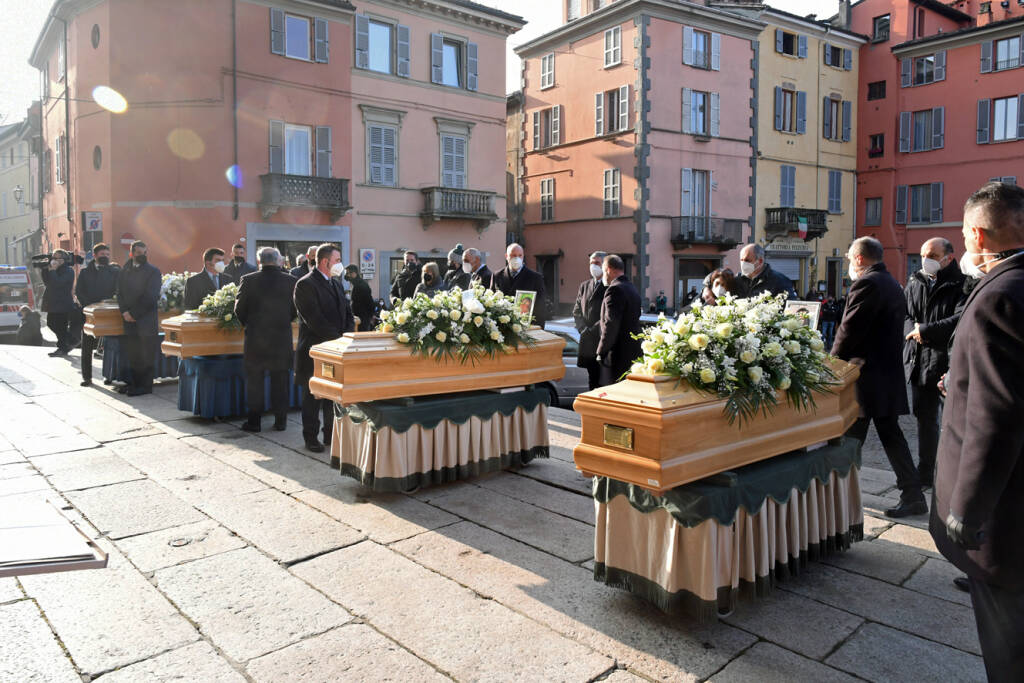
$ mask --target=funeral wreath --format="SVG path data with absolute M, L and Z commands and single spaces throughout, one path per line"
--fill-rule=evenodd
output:
M 185 285 L 185 280 L 193 274 L 186 271 L 185 274 L 174 272 L 163 275 L 158 303 L 159 310 L 166 312 L 183 309 L 183 301 Z
M 226 330 L 234 330 L 241 329 L 242 325 L 234 314 L 234 306 L 238 290 L 237 284 L 231 283 L 208 295 L 204 299 L 198 310 L 199 314 L 212 317 L 218 319 L 218 328 Z

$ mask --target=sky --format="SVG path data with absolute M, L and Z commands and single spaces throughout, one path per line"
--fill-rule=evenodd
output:
M 37 96 L 39 89 L 39 73 L 27 64 L 27 59 L 52 4 L 52 0 L 0 0 L 0 13 L 4 18 L 3 27 L 0 31 L 0 125 L 17 122 L 23 118 L 30 103 Z M 560 26 L 562 1 L 558 0 L 476 0 L 482 3 L 525 18 L 529 24 L 509 39 L 507 53 L 507 92 L 518 90 L 520 81 L 519 60 L 512 52 L 515 47 Z M 814 12 L 821 17 L 831 16 L 837 10 L 837 0 L 773 0 L 771 4 L 780 9 L 802 15 Z

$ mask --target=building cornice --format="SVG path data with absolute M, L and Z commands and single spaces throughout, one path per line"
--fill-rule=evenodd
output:
M 820 39 L 826 39 L 836 44 L 856 48 L 868 42 L 868 37 L 831 26 L 827 23 L 801 19 L 783 12 L 767 8 L 758 18 L 770 26 L 777 26 L 781 28 L 787 28 L 811 34 Z
M 521 17 L 465 0 L 370 0 L 360 4 L 360 10 L 365 11 L 368 6 L 373 5 L 385 6 L 394 10 L 407 12 L 417 10 L 428 15 L 441 16 L 449 20 L 469 25 L 474 25 L 506 36 L 518 32 L 527 22 Z
M 1024 25 L 1024 16 L 1002 22 L 995 23 L 980 27 L 974 27 L 945 34 L 940 34 L 895 45 L 891 49 L 895 56 L 908 56 L 931 53 L 938 49 L 948 49 L 973 45 L 989 40 L 1019 36 Z

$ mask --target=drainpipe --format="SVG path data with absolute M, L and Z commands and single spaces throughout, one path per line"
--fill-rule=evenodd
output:
M 650 18 L 647 14 L 640 14 L 634 21 L 640 35 L 638 72 L 635 88 L 638 97 L 634 100 L 637 104 L 636 145 L 634 152 L 637 162 L 634 172 L 638 187 L 637 207 L 634 214 L 636 229 L 634 236 L 637 256 L 636 271 L 636 283 L 645 311 L 650 300 L 647 295 L 650 279 L 647 271 L 650 260 L 648 252 L 649 236 L 647 229 L 649 219 L 648 206 L 650 169 L 649 163 L 650 147 L 648 143 L 650 101 L 648 97 L 650 86 L 648 75 L 649 62 L 648 51 L 649 36 L 648 29 Z M 620 176 L 620 208 L 623 201 Z
M 62 170 L 65 183 L 66 197 L 66 217 L 68 224 L 68 237 L 74 237 L 70 227 L 74 222 L 72 208 L 70 170 L 72 165 L 70 160 L 71 136 L 69 101 L 70 82 L 69 69 L 69 57 L 67 35 L 67 21 L 58 17 L 63 26 L 63 33 L 62 37 L 65 58 L 64 89 L 65 119 L 65 146 L 61 161 L 64 167 Z M 72 250 L 74 245 L 72 239 Z
M 239 219 L 239 193 L 238 182 L 241 177 L 238 162 L 238 106 L 237 83 L 237 45 L 236 0 L 232 0 L 231 9 L 232 63 L 232 105 L 233 127 L 233 168 L 236 174 L 235 180 L 232 184 L 233 190 L 233 202 L 232 215 L 234 220 Z

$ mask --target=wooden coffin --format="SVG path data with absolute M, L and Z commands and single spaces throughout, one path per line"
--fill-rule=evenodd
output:
M 176 356 L 183 359 L 196 356 L 242 354 L 244 343 L 244 333 L 242 329 L 226 330 L 220 328 L 217 319 L 192 312 L 188 312 L 162 321 L 161 328 L 165 334 L 161 347 L 162 353 L 167 356 Z M 297 342 L 298 324 L 293 322 L 293 347 Z
M 344 404 L 387 399 L 519 386 L 562 379 L 565 371 L 562 357 L 565 340 L 534 326 L 529 332 L 537 345 L 530 347 L 521 347 L 515 352 L 470 360 L 463 363 L 458 360 L 440 360 L 411 353 L 410 347 L 399 343 L 393 333 L 375 332 L 349 333 L 338 339 L 313 346 L 310 352 L 314 362 L 314 376 L 310 381 L 310 390 L 315 396 Z
M 83 310 L 85 321 L 83 328 L 84 333 L 95 337 L 118 336 L 124 334 L 123 323 L 123 318 L 117 303 L 111 300 L 101 302 L 87 306 Z M 159 321 L 181 314 L 180 309 L 170 311 L 162 311 L 158 312 Z
M 573 407 L 582 417 L 582 439 L 573 451 L 576 467 L 585 474 L 605 476 L 637 485 L 659 494 L 686 483 L 840 436 L 860 414 L 854 386 L 859 373 L 858 367 L 839 360 L 832 360 L 832 368 L 840 383 L 831 393 L 815 393 L 817 411 L 801 413 L 788 404 L 783 393 L 777 395 L 778 404 L 768 418 L 760 415 L 742 425 L 738 422 L 730 425 L 723 413 L 724 399 L 711 398 L 668 376 L 631 375 L 624 381 L 579 395 Z

